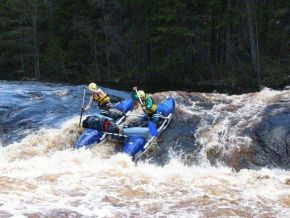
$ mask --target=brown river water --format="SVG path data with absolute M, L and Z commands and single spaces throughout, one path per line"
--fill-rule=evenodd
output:
M 0 113 L 1 117 L 0 178 L 0 217 L 154 217 L 290 217 L 290 176 L 288 135 L 287 110 L 290 91 L 277 91 L 265 89 L 258 93 L 237 95 L 173 92 L 166 92 L 153 95 L 159 97 L 173 96 L 176 100 L 177 106 L 173 121 L 152 151 L 137 164 L 129 157 L 116 150 L 116 142 L 110 139 L 90 149 L 74 149 L 74 143 L 84 129 L 78 127 L 82 88 L 78 87 L 33 83 L 32 85 L 0 82 L 1 100 Z M 119 98 L 127 97 L 127 93 L 114 91 L 110 91 Z M 39 113 L 35 112 L 35 104 L 44 106 Z M 74 97 L 77 102 L 76 106 L 71 103 Z M 19 89 L 15 95 L 15 85 Z M 279 141 L 280 135 L 284 140 Z

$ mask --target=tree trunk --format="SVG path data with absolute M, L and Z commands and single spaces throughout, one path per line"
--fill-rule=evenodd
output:
M 194 47 L 193 44 L 193 37 L 190 37 L 189 42 L 189 50 L 188 57 L 189 55 L 188 60 L 188 66 L 189 64 L 188 68 L 190 72 L 193 72 L 194 71 L 193 66 L 194 53 L 193 52 Z
M 107 33 L 107 26 L 106 19 L 105 4 L 105 0 L 102 0 L 103 12 L 104 27 L 105 43 L 107 45 L 105 45 L 107 64 L 107 80 L 109 81 L 111 80 L 110 63 L 110 54 L 108 38 Z
M 52 19 L 53 15 L 53 0 L 51 0 L 50 3 L 50 19 Z
M 259 86 L 261 86 L 260 82 L 261 78 L 261 72 L 260 59 L 259 44 L 258 26 L 257 17 L 256 12 L 255 15 L 255 24 L 256 30 L 255 28 L 256 34 L 256 44 L 257 48 L 256 46 L 257 56 L 257 66 L 258 78 Z M 257 2 L 256 3 L 257 5 Z
M 40 76 L 39 63 L 39 52 L 37 36 L 37 9 L 36 0 L 34 0 L 33 7 L 33 14 L 32 18 L 33 26 L 33 33 L 34 51 L 34 68 L 35 78 L 36 80 L 40 80 Z
M 98 57 L 97 48 L 97 44 L 95 38 L 92 39 L 93 47 L 94 57 L 95 63 L 96 79 L 97 81 L 101 81 L 101 77 L 99 68 Z
M 205 47 L 206 51 L 204 57 L 206 62 L 208 66 L 209 71 L 211 75 L 211 78 L 209 79 L 215 80 L 216 78 L 215 69 L 214 65 L 212 61 L 212 52 L 213 54 L 212 50 L 213 50 L 212 48 L 214 47 L 211 42 L 212 41 L 211 38 L 212 40 L 213 31 L 210 31 L 209 35 L 205 38 L 207 38 L 207 45 Z
M 257 46 L 255 37 L 254 26 L 253 10 L 252 5 L 252 0 L 246 0 L 246 4 L 248 23 L 248 27 L 250 43 L 251 61 L 252 61 L 253 69 L 257 76 L 258 84 L 260 87 L 260 74 L 258 65 L 257 54 Z
M 71 82 L 70 81 L 68 77 L 67 71 L 66 70 L 64 62 L 63 53 L 61 48 L 59 48 L 60 56 L 61 63 L 64 74 L 67 81 L 67 82 Z
M 226 37 L 225 54 L 225 63 L 227 64 L 231 62 L 231 41 L 230 30 L 230 26 L 228 22 L 226 30 Z M 228 0 L 227 3 L 227 12 L 229 15 L 229 12 L 231 8 L 231 0 Z
M 22 41 L 24 41 L 23 38 L 23 14 L 21 10 L 20 17 L 20 30 L 19 34 L 20 50 L 20 61 L 21 67 L 20 65 L 19 74 L 21 75 L 20 79 L 24 74 L 24 62 L 23 47 L 24 42 Z

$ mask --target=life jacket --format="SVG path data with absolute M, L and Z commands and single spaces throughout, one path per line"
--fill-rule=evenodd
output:
M 145 113 L 150 116 L 154 114 L 155 113 L 157 109 L 157 105 L 155 104 L 153 99 L 149 96 L 146 96 L 146 98 L 150 98 L 151 99 L 153 103 L 151 107 L 148 109 L 147 110 L 147 106 L 145 112 Z
M 93 94 L 93 98 L 95 102 L 97 102 L 99 106 L 105 105 L 106 103 L 110 102 L 110 97 L 105 94 L 105 96 L 101 97 L 97 94 Z

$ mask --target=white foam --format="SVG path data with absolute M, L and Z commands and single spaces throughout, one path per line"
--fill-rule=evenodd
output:
M 275 169 L 247 170 L 235 171 L 221 163 L 216 167 L 210 166 L 208 159 L 209 152 L 213 152 L 217 159 L 222 159 L 222 155 L 240 146 L 250 146 L 252 142 L 251 138 L 241 134 L 240 130 L 258 121 L 261 117 L 260 111 L 278 95 L 284 98 L 290 97 L 290 92 L 281 92 L 265 89 L 258 93 L 233 96 L 214 94 L 203 94 L 204 98 L 212 99 L 215 103 L 214 107 L 206 110 L 196 106 L 198 102 L 194 102 L 190 107 L 182 106 L 184 111 L 189 114 L 197 114 L 203 117 L 207 114 L 213 118 L 212 122 L 204 118 L 195 135 L 198 141 L 203 147 L 200 152 L 200 165 L 186 166 L 182 161 L 182 156 L 171 152 L 170 162 L 162 167 L 146 162 L 141 162 L 136 165 L 127 155 L 114 152 L 112 143 L 104 143 L 91 150 L 82 149 L 76 150 L 72 148 L 75 141 L 82 131 L 78 129 L 78 116 L 66 121 L 59 129 L 44 129 L 29 135 L 21 141 L 0 149 L 0 214 L 4 213 L 20 217 L 26 217 L 30 214 L 39 214 L 37 216 L 68 216 L 103 217 L 197 217 L 254 217 L 262 216 L 267 212 L 268 217 L 282 217 L 290 214 L 290 171 Z M 234 121 L 238 121 L 234 126 L 230 123 Z M 227 105 L 231 105 L 232 109 L 227 109 Z

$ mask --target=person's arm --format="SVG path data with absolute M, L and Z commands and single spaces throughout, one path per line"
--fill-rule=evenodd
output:
M 88 104 L 85 108 L 83 108 L 84 113 L 85 112 L 90 109 L 91 106 L 93 101 L 93 95 L 92 97 L 91 95 L 90 100 Z
M 139 107 L 140 103 L 140 99 L 139 99 L 137 91 L 137 87 L 135 86 L 130 94 L 131 98 L 134 102 L 134 107 Z
M 132 91 L 131 94 L 131 96 L 132 100 L 139 103 L 139 99 L 137 94 L 136 91 Z
M 137 92 L 137 86 L 135 86 L 132 88 L 131 97 L 133 101 L 138 101 L 139 101 L 139 100 Z
M 103 93 L 103 92 L 100 88 L 96 90 L 92 89 L 91 90 L 88 86 L 87 89 L 93 94 L 97 94 L 102 95 Z
M 146 109 L 150 109 L 151 108 L 153 104 L 153 100 L 149 97 L 146 97 L 145 102 Z

